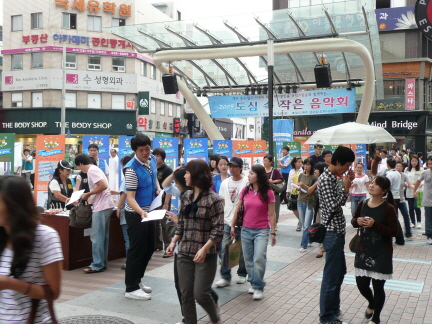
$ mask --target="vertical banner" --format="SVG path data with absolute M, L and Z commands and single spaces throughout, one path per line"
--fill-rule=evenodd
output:
M 364 171 L 367 172 L 367 164 L 366 155 L 367 153 L 366 148 L 366 144 L 358 144 L 357 143 L 355 152 L 356 156 L 356 163 L 363 163 L 364 167 Z
M 122 170 L 121 159 L 126 156 L 133 154 L 134 152 L 132 151 L 130 143 L 132 136 L 119 136 L 118 139 L 118 154 L 119 164 L 118 162 L 119 172 L 118 171 L 119 176 L 118 183 L 121 184 L 124 178 L 123 172 Z
M 263 159 L 266 154 L 267 146 L 267 142 L 264 140 L 255 140 L 257 141 L 253 141 L 253 164 L 259 164 L 263 165 Z
M 201 159 L 207 162 L 208 162 L 208 139 L 206 138 L 190 138 L 188 139 L 184 139 L 184 153 L 185 165 L 190 161 L 194 159 Z
M 65 147 L 65 157 L 64 159 L 69 162 L 72 166 L 75 166 L 75 156 L 79 154 L 78 151 L 78 144 L 66 144 Z
M 96 144 L 99 148 L 98 158 L 99 160 L 99 167 L 106 175 L 110 171 L 108 166 L 110 153 L 109 150 L 110 139 L 109 135 L 87 135 L 83 136 L 82 143 L 83 148 L 82 150 L 84 154 L 88 154 L 88 146 L 91 144 Z
M 231 140 L 214 140 L 213 145 L 213 153 L 223 155 L 230 159 L 233 155 L 233 144 Z
M 412 78 L 408 78 L 406 79 L 405 80 L 405 110 L 415 110 L 415 88 L 416 80 Z
M 11 133 L 4 133 L 0 135 L 0 175 L 5 175 L 14 174 L 14 158 L 15 138 L 15 134 Z
M 293 140 L 294 121 L 291 119 L 277 119 L 273 121 L 273 140 L 275 144 L 274 147 L 275 152 L 269 153 L 274 155 L 274 166 L 277 167 L 277 160 L 283 157 L 282 150 L 284 142 L 292 142 Z
M 154 138 L 152 148 L 154 149 L 159 147 L 160 148 L 164 149 L 166 154 L 165 163 L 167 165 L 173 170 L 179 165 L 178 160 L 178 138 Z
M 313 148 L 313 145 L 305 144 L 305 142 L 300 142 L 301 148 L 301 153 L 300 155 L 303 160 L 309 157 L 310 156 L 309 149 L 311 145 Z M 291 153 L 290 154 L 292 157 Z
M 36 159 L 35 178 L 34 195 L 37 205 L 42 206 L 48 209 L 52 206 L 47 206 L 48 194 L 48 184 L 52 178 L 55 170 L 59 161 L 64 159 L 65 153 L 65 135 L 38 135 L 36 141 Z M 58 206 L 54 206 L 55 209 Z
M 138 114 L 139 116 L 144 115 L 149 115 L 150 96 L 150 92 L 146 91 L 142 91 L 144 92 L 138 92 Z
M 243 159 L 243 170 L 248 172 L 248 171 L 251 167 L 253 163 L 253 146 L 255 141 L 238 140 L 234 140 L 233 143 L 233 156 L 235 156 L 239 157 Z

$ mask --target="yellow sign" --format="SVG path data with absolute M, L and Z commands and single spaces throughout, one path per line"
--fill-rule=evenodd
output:
M 68 10 L 69 8 L 84 12 L 87 8 L 90 13 L 98 13 L 102 8 L 104 12 L 109 12 L 113 15 L 115 15 L 116 11 L 117 4 L 113 2 L 103 2 L 101 7 L 101 2 L 94 0 L 54 0 L 56 5 L 57 6 L 61 6 Z M 132 6 L 125 4 L 120 4 L 118 7 L 118 12 L 120 16 L 125 17 L 131 17 Z

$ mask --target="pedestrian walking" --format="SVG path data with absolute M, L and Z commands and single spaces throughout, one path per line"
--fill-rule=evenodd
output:
M 288 197 L 288 209 L 293 211 L 294 215 L 297 217 L 298 221 L 296 231 L 301 231 L 301 223 L 298 210 L 297 203 L 299 192 L 292 184 L 298 183 L 298 178 L 301 173 L 303 173 L 303 167 L 302 169 L 303 162 L 300 156 L 296 156 L 291 162 L 292 168 L 289 174 L 287 185 L 286 194 L 287 199 Z
M 220 155 L 218 154 L 212 154 L 209 159 L 209 165 L 212 176 L 218 174 L 219 172 L 217 168 L 217 162 Z
M 265 170 L 269 179 L 270 186 L 270 188 L 272 184 L 280 183 L 283 182 L 283 177 L 279 170 L 274 168 L 273 165 L 274 158 L 270 155 L 266 155 L 263 160 Z M 280 210 L 280 194 L 276 192 L 274 190 L 275 202 L 276 223 L 278 222 Z
M 425 230 L 427 238 L 427 243 L 432 245 L 432 155 L 427 157 L 427 165 L 428 169 L 422 172 L 421 176 L 419 178 L 416 182 L 414 186 L 414 197 L 417 198 L 417 190 L 423 180 L 424 182 L 424 186 L 422 202 L 422 206 L 424 206 L 425 212 Z
M 369 324 L 380 324 L 380 315 L 385 302 L 385 293 L 384 288 L 386 281 L 392 279 L 393 267 L 393 256 L 392 237 L 396 237 L 398 230 L 398 222 L 396 213 L 392 201 L 393 197 L 390 188 L 391 184 L 388 178 L 378 175 L 369 187 L 370 199 L 364 200 L 360 203 L 351 222 L 353 228 L 362 228 L 360 231 L 360 239 L 355 258 L 355 273 L 357 286 L 360 292 L 368 301 L 368 305 L 365 311 L 365 318 L 370 320 Z M 373 293 L 370 287 L 372 281 Z M 387 196 L 386 200 L 383 196 Z
M 231 223 L 231 236 L 236 238 L 236 226 L 239 208 L 243 202 L 244 206 L 244 213 L 241 234 L 242 248 L 248 277 L 248 281 L 251 285 L 247 293 L 253 294 L 253 300 L 259 300 L 263 298 L 263 292 L 266 284 L 264 277 L 266 269 L 267 257 L 267 247 L 270 234 L 272 247 L 276 244 L 276 225 L 275 202 L 274 193 L 270 186 L 269 180 L 264 167 L 257 164 L 252 166 L 248 176 L 249 185 L 244 188 L 240 195 L 238 204 Z
M 412 241 L 413 239 L 411 231 L 410 223 L 410 219 L 406 202 L 405 197 L 405 188 L 412 188 L 414 187 L 408 177 L 403 171 L 403 162 L 399 161 L 396 165 L 396 170 L 401 174 L 400 191 L 399 189 L 400 200 L 398 205 L 398 209 L 396 209 L 396 214 L 398 218 L 398 211 L 399 209 L 403 217 L 405 229 L 405 236 L 406 240 Z
M 33 169 L 33 158 L 31 154 L 30 155 L 30 150 L 26 148 L 26 149 L 23 150 L 22 157 L 22 165 L 21 174 L 31 188 L 32 188 L 30 179 L 31 173 Z
M 415 228 L 421 229 L 421 209 L 417 204 L 417 200 L 414 196 L 413 188 L 406 188 L 406 197 L 408 202 L 410 219 L 411 221 L 412 227 L 417 227 Z M 408 177 L 412 184 L 414 185 L 419 178 L 424 169 L 419 162 L 419 158 L 415 155 L 411 155 L 409 166 L 405 168 L 404 172 Z
M 230 177 L 231 177 L 231 175 L 228 171 L 229 165 L 228 167 L 229 162 L 228 158 L 226 156 L 220 155 L 216 160 L 216 167 L 219 173 L 213 175 L 213 183 L 211 188 L 214 192 L 219 193 L 221 186 L 222 182 L 226 179 Z
M 351 211 L 352 217 L 355 212 L 360 201 L 366 198 L 368 191 L 368 187 L 370 182 L 368 176 L 364 172 L 364 167 L 363 163 L 357 163 L 356 168 L 355 178 L 352 183 L 350 192 L 351 196 Z
M 289 155 L 290 150 L 288 146 L 286 146 L 282 148 L 282 158 L 281 158 L 277 160 L 278 164 L 278 165 L 281 169 L 281 172 L 284 180 L 287 185 L 288 181 L 289 174 L 292 168 L 291 162 L 293 158 Z M 282 194 L 280 198 L 281 198 L 281 204 L 287 204 L 288 202 L 288 196 L 287 198 L 285 194 Z

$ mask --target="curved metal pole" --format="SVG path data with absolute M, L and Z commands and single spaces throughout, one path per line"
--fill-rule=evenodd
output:
M 332 38 L 330 39 L 319 39 L 293 42 L 277 43 L 274 46 L 274 53 L 277 54 L 312 52 L 318 48 L 323 51 L 336 52 L 348 52 L 356 54 L 362 59 L 365 69 L 365 89 L 360 108 L 356 122 L 366 124 L 368 120 L 374 96 L 375 77 L 373 61 L 369 52 L 365 46 L 353 40 Z M 191 60 L 253 56 L 261 56 L 266 55 L 267 49 L 267 45 L 257 45 L 253 46 L 246 46 L 236 47 L 235 52 L 230 48 L 219 48 L 178 50 L 162 51 L 155 53 L 153 60 L 158 69 L 162 68 L 162 63 L 167 62 L 173 62 L 179 60 Z M 200 120 L 198 113 L 204 113 L 211 122 L 210 118 L 201 105 L 191 104 L 193 99 L 197 100 L 192 94 L 189 89 L 184 89 L 190 92 L 187 94 L 181 89 L 179 89 L 189 102 Z M 213 122 L 210 123 L 215 127 L 205 129 L 211 139 L 216 137 L 220 133 L 216 128 Z M 190 94 L 194 97 L 189 99 Z M 217 131 L 213 134 L 213 130 Z

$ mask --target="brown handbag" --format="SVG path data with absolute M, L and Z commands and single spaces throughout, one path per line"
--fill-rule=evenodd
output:
M 43 288 L 45 293 L 45 298 L 47 301 L 50 314 L 51 318 L 51 323 L 54 324 L 58 324 L 58 323 L 55 316 L 53 305 L 53 300 L 54 294 L 50 286 L 48 285 L 42 285 Z M 27 324 L 33 324 L 35 321 L 37 310 L 40 300 L 38 299 L 32 299 L 32 308 L 29 316 L 27 322 Z

